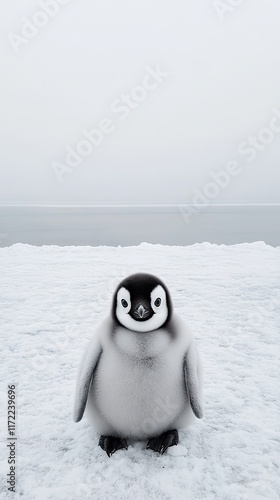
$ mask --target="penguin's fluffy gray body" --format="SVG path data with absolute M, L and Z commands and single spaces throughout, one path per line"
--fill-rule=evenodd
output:
M 99 342 L 102 351 L 94 377 L 90 386 L 86 408 L 87 417 L 95 429 L 101 434 L 111 435 L 127 438 L 145 439 L 161 433 L 169 429 L 187 427 L 195 418 L 190 403 L 185 383 L 183 365 L 184 355 L 191 347 L 196 358 L 200 388 L 202 392 L 202 375 L 200 359 L 191 334 L 180 317 L 172 316 L 172 334 L 165 327 L 154 331 L 140 334 L 112 323 L 111 317 L 104 321 L 97 330 L 94 342 Z
M 182 318 L 173 313 L 171 318 L 163 327 L 150 331 L 140 333 L 122 326 L 111 317 L 106 318 L 97 329 L 83 356 L 78 374 L 74 415 L 74 421 L 80 421 L 85 410 L 89 421 L 99 434 L 128 438 L 145 439 L 159 434 L 169 429 L 186 427 L 195 420 L 195 415 L 201 419 L 203 412 L 202 404 L 203 376 L 201 361 L 193 336 Z

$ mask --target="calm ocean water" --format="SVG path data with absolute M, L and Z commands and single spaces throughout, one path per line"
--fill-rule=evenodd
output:
M 109 245 L 118 246 L 137 245 L 143 242 L 158 243 L 170 245 L 187 245 L 206 241 L 211 243 L 224 244 L 235 244 L 245 242 L 263 241 L 273 246 L 280 246 L 280 205 L 234 205 L 190 207 L 182 206 L 126 207 L 56 207 L 52 206 L 20 207 L 0 207 L 0 246 L 8 246 L 15 243 L 26 243 L 36 245 L 52 244 L 61 245 Z

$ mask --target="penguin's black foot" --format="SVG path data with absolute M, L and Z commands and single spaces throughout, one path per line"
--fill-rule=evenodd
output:
M 101 435 L 101 436 L 99 440 L 99 446 L 107 453 L 108 457 L 111 457 L 113 453 L 114 453 L 118 450 L 122 449 L 126 449 L 128 448 L 126 439 L 121 439 L 116 437 L 110 436 Z
M 179 437 L 178 432 L 176 429 L 165 432 L 158 437 L 152 438 L 148 441 L 146 448 L 151 449 L 162 454 L 164 454 L 168 447 L 175 445 L 177 445 L 179 441 Z

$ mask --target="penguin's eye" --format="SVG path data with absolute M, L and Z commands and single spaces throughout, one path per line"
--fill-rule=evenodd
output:
M 124 308 L 128 307 L 128 303 L 124 298 L 123 300 L 122 298 L 121 303 Z
M 160 306 L 161 302 L 161 298 L 157 298 L 154 303 L 155 306 L 158 307 Z

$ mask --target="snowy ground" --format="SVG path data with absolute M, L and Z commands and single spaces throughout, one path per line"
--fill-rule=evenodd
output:
M 271 500 L 280 498 L 279 455 L 280 450 L 279 401 L 280 247 L 274 248 L 258 243 L 229 246 L 204 243 L 186 247 L 178 247 L 143 244 L 137 247 L 36 247 L 21 245 L 0 249 L 1 281 L 0 285 L 1 307 L 1 400 L 1 499 L 16 498 L 48 500 L 97 499 L 182 499 Z M 175 308 L 188 321 L 194 332 L 204 361 L 205 375 L 205 418 L 180 434 L 180 444 L 161 456 L 145 449 L 145 443 L 137 442 L 109 458 L 97 445 L 98 438 L 85 419 L 78 424 L 72 423 L 73 390 L 77 366 L 82 352 L 95 327 L 107 313 L 115 285 L 122 278 L 135 271 L 146 271 L 159 275 L 170 288 Z M 7 496 L 7 384 L 17 384 L 18 484 L 16 496 Z

